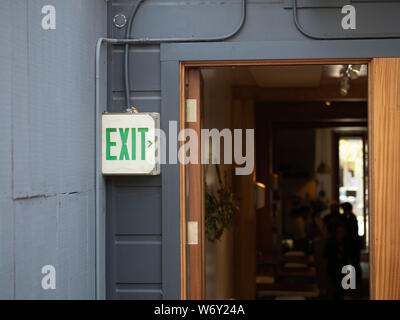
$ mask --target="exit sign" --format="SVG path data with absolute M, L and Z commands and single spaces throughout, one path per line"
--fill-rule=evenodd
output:
M 102 115 L 102 173 L 105 175 L 156 175 L 160 173 L 160 167 L 157 156 L 156 129 L 159 129 L 159 113 L 106 113 Z

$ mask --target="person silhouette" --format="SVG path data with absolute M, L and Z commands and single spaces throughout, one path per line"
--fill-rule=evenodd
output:
M 346 232 L 349 240 L 349 244 L 351 247 L 351 251 L 352 255 L 351 256 L 352 264 L 355 268 L 356 272 L 357 282 L 361 281 L 361 266 L 360 262 L 361 248 L 361 243 L 360 238 L 358 234 L 358 223 L 356 215 L 353 212 L 353 208 L 352 203 L 346 202 L 342 204 L 343 214 L 343 221 L 346 228 Z
M 329 234 L 327 235 L 331 238 L 336 230 L 336 226 L 340 223 L 341 217 L 339 210 L 340 208 L 336 201 L 332 201 L 330 205 L 330 213 L 323 218 L 324 222 L 326 226 L 326 228 Z
M 341 284 L 343 274 L 341 273 L 343 266 L 351 264 L 352 260 L 352 256 L 351 245 L 347 236 L 345 224 L 339 220 L 339 223 L 333 227 L 331 235 L 326 244 L 325 251 L 325 257 L 327 260 L 327 272 L 329 277 L 331 281 L 331 286 L 333 290 L 333 295 L 335 299 L 340 300 L 344 299 L 344 290 Z

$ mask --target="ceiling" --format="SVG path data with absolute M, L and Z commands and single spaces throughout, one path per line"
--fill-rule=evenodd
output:
M 292 87 L 303 88 L 307 87 L 312 88 L 320 87 L 322 78 L 324 74 L 322 65 L 313 65 L 311 66 L 298 66 L 258 67 L 251 67 L 248 69 L 255 82 L 259 87 L 266 88 L 288 88 Z
M 260 66 L 238 67 L 224 67 L 203 69 L 202 74 L 205 80 L 211 77 L 221 77 L 232 86 L 236 87 L 245 86 L 263 88 L 319 88 L 330 86 L 338 86 L 338 92 L 341 77 L 340 72 L 344 65 L 295 65 L 293 66 Z M 362 65 L 358 79 L 350 81 L 351 86 L 357 85 L 362 86 L 367 85 L 367 65 Z

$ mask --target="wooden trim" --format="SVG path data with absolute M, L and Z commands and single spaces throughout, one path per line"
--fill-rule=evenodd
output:
M 368 141 L 369 141 L 367 133 L 364 133 L 363 138 L 363 178 L 364 176 L 363 183 L 363 211 L 364 225 L 363 229 L 364 234 L 363 238 L 363 247 L 368 246 L 368 243 L 366 243 L 367 237 L 367 235 L 369 240 L 369 225 L 368 228 L 368 235 L 367 232 L 367 211 L 368 213 L 368 219 L 369 217 L 369 203 L 367 197 L 367 190 L 370 190 L 366 183 L 369 183 L 369 177 L 368 170 L 369 164 L 367 165 L 369 162 L 369 154 L 366 150 L 368 146 Z M 368 181 L 366 181 L 366 177 L 368 177 Z
M 180 232 L 181 244 L 180 242 L 181 258 L 180 264 L 181 270 L 181 299 L 186 301 L 187 297 L 187 281 L 186 248 L 186 191 L 186 181 L 185 166 L 183 162 L 184 161 L 180 161 L 180 224 Z M 184 66 L 180 63 L 180 130 L 185 129 L 185 109 L 184 111 L 185 103 L 185 70 Z M 182 147 L 185 141 L 181 141 L 179 145 Z
M 205 176 L 205 165 L 201 165 L 201 178 L 202 176 L 201 185 L 201 199 L 203 199 L 201 206 L 201 224 L 202 228 L 201 237 L 201 245 L 202 277 L 202 299 L 206 299 L 206 242 L 205 227 L 204 229 L 205 223 L 205 198 L 206 194 L 205 185 L 206 187 L 205 181 L 206 177 Z M 204 127 L 204 109 L 201 103 L 200 114 L 200 129 Z M 204 78 L 200 77 L 201 84 L 200 89 L 200 100 L 203 104 L 204 99 L 203 79 Z M 199 150 L 201 153 L 202 148 L 200 147 Z M 200 145 L 201 147 L 201 137 L 200 139 Z
M 203 288 L 205 274 L 204 269 L 205 269 L 204 260 L 204 239 L 203 232 L 204 228 L 203 207 L 203 187 L 204 183 L 203 172 L 201 162 L 201 141 L 198 139 L 198 146 L 196 163 L 189 163 L 186 165 L 188 169 L 188 186 L 187 190 L 188 194 L 188 217 L 189 221 L 193 221 L 198 223 L 198 240 L 197 244 L 188 244 L 189 274 L 189 298 L 197 300 L 204 298 L 204 286 Z M 196 99 L 196 119 L 192 122 L 186 122 L 187 128 L 196 132 L 200 139 L 201 133 L 201 77 L 200 68 L 188 68 L 188 82 L 187 99 Z
M 210 67 L 233 66 L 270 66 L 275 65 L 279 66 L 290 65 L 315 65 L 338 64 L 365 64 L 369 63 L 372 59 L 297 59 L 299 60 L 293 59 L 295 60 L 231 60 L 209 61 L 185 61 L 180 63 L 185 67 Z
M 373 160 L 374 148 L 374 138 L 373 140 L 374 126 L 375 110 L 373 108 L 377 106 L 372 101 L 374 97 L 374 79 L 373 72 L 375 63 L 373 59 L 368 66 L 368 82 L 369 102 L 369 106 L 368 110 L 369 114 L 368 118 L 369 124 L 368 126 L 369 144 L 369 192 L 371 195 L 371 190 L 374 190 L 374 180 L 375 173 Z M 370 228 L 369 226 L 370 252 L 370 299 L 375 300 L 377 299 L 376 292 L 376 279 L 375 272 L 376 274 L 375 240 L 374 242 L 375 234 L 375 229 L 374 225 L 375 221 L 375 213 L 373 209 L 375 204 L 374 197 L 369 196 L 369 204 L 370 208 L 369 213 L 369 220 Z
M 400 62 L 400 58 L 376 58 L 369 64 L 369 90 L 370 114 L 369 118 L 370 168 L 370 191 L 370 231 L 371 299 L 400 299 L 400 214 L 400 179 Z
M 374 111 L 373 109 L 375 104 L 372 101 L 374 93 L 373 90 L 373 78 L 372 71 L 374 68 L 374 59 L 368 65 L 368 98 L 369 102 L 368 111 L 368 121 L 369 153 L 369 193 L 372 194 L 371 190 L 374 190 L 374 168 L 373 159 L 372 155 L 374 154 L 374 141 L 373 137 L 374 127 Z M 375 275 L 376 269 L 375 267 L 376 263 L 375 255 L 374 226 L 374 197 L 369 196 L 369 245 L 370 249 L 369 250 L 370 254 L 369 258 L 370 262 L 370 299 L 375 301 L 376 297 L 376 279 Z

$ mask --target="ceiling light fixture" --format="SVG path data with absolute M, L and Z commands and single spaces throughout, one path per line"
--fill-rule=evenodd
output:
M 359 78 L 361 69 L 361 65 L 349 65 L 348 68 L 348 75 L 351 80 L 354 80 Z
M 340 84 L 340 93 L 342 96 L 346 96 L 348 94 L 350 87 L 349 81 L 349 77 L 345 76 L 341 79 Z
M 348 93 L 350 88 L 350 80 L 355 80 L 359 78 L 362 65 L 354 65 L 350 64 L 348 65 L 344 65 L 340 72 L 341 79 L 340 80 L 340 94 L 345 97 Z

